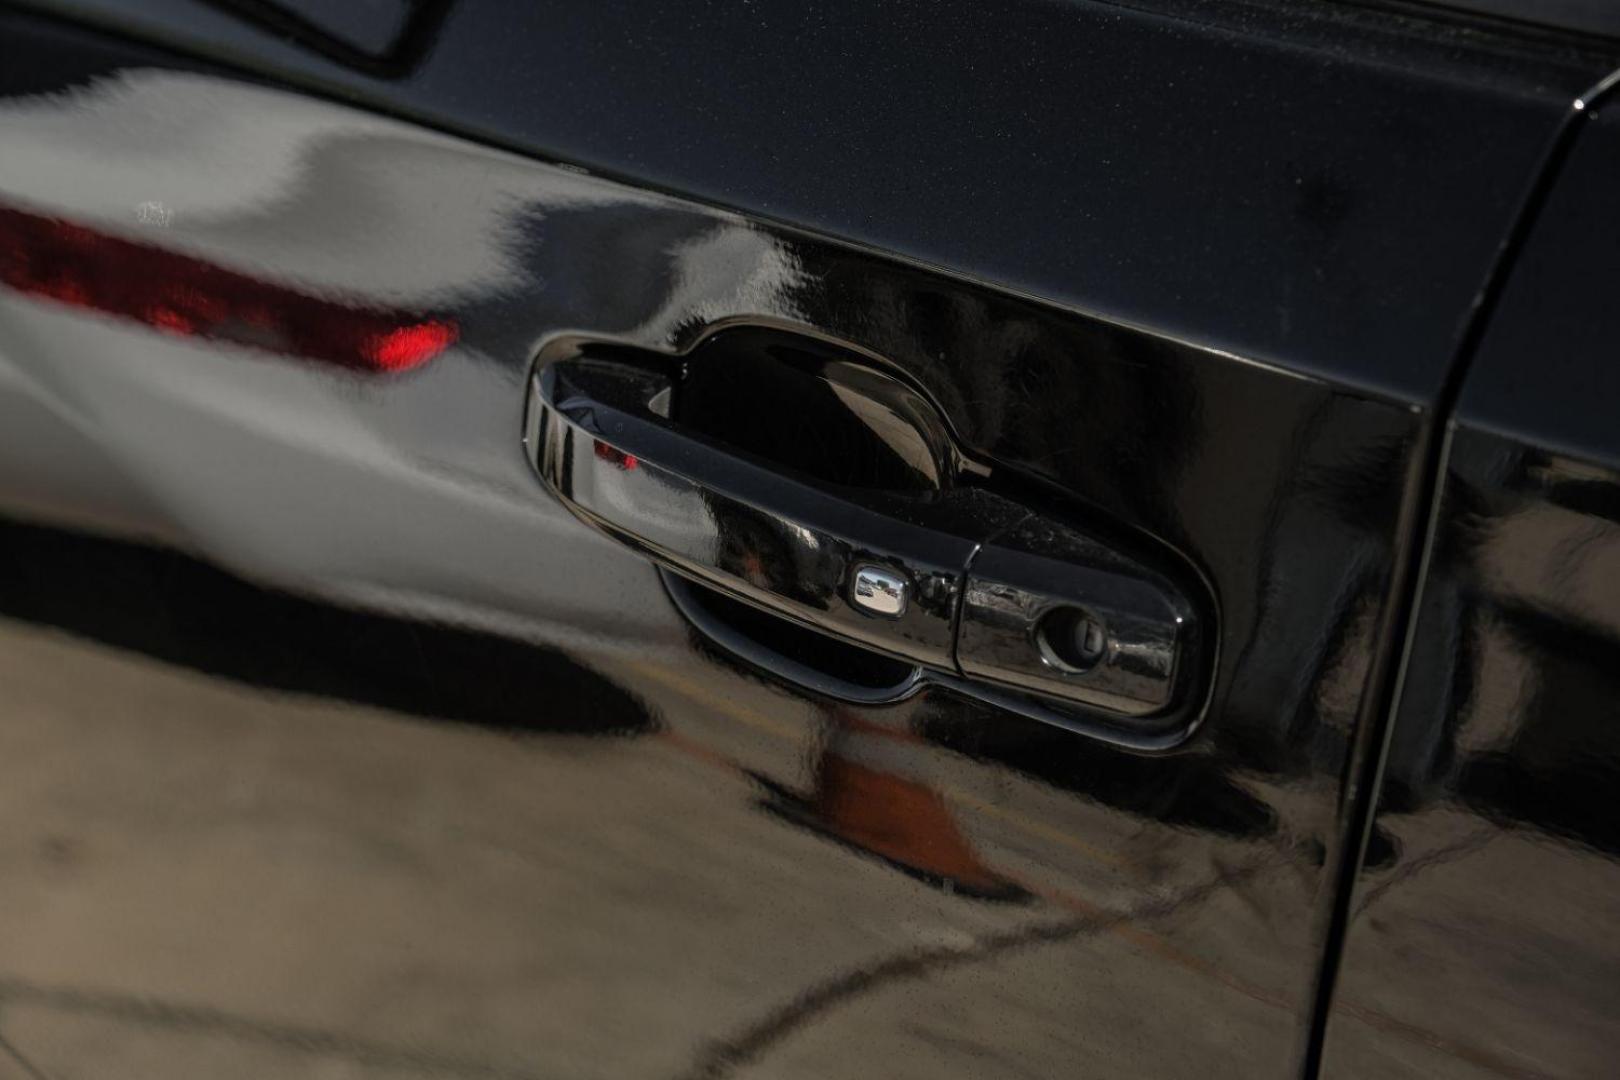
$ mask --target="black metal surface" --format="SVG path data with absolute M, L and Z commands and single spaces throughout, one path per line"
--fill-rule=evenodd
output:
M 1297 1075 L 1346 831 L 1349 749 L 1373 702 L 1397 544 L 1416 497 L 1424 416 L 1497 246 L 1564 108 L 1600 61 L 1331 10 L 1147 13 L 1097 5 L 974 6 L 954 13 L 767 11 L 769 34 L 703 9 L 566 11 L 458 3 L 418 65 L 386 87 L 213 11 L 165 2 L 115 16 L 228 60 L 519 146 L 561 155 L 945 265 L 949 273 L 487 148 L 30 17 L 0 14 L 0 200 L 35 232 L 128 261 L 127 289 L 85 289 L 0 251 L 0 671 L 4 782 L 0 1036 L 44 1072 L 307 1073 L 317 1068 L 524 1076 Z M 1182 553 L 1213 594 L 1222 646 L 1197 739 L 1159 758 L 1132 754 L 936 686 L 885 707 L 840 703 L 742 664 L 691 631 L 650 568 L 538 497 L 518 440 L 531 358 L 559 333 L 588 333 L 671 354 L 736 319 L 789 327 L 889 360 L 937 406 L 965 449 L 1026 496 L 1137 550 Z M 242 318 L 206 318 L 223 279 L 232 298 L 274 296 L 437 331 L 442 355 L 394 353 L 288 344 Z M 1341 1020 L 1468 1069 L 1480 1055 L 1413 1020 L 1365 1004 Z M 169 256 L 181 258 L 196 294 L 153 297 Z M 971 68 L 973 99 L 954 108 L 939 87 Z
M 1620 117 L 1601 103 L 1583 126 L 1507 282 L 1470 372 L 1450 435 L 1430 566 L 1398 711 L 1385 758 L 1373 835 L 1359 881 L 1323 1067 L 1325 1076 L 1595 1076 L 1610 1073 L 1619 1018 L 1611 991 L 1620 970 L 1614 897 L 1620 881 L 1612 794 L 1618 774 L 1620 641 L 1616 509 L 1620 504 L 1620 429 L 1611 420 L 1620 387 L 1613 359 L 1620 323 L 1611 299 L 1620 266 L 1614 180 L 1620 173 Z M 1416 1028 L 1432 1033 L 1427 1045 L 1399 1036 Z M 1363 1022 L 1368 1014 L 1384 1016 L 1383 1033 Z
M 1417 0 L 1461 13 L 1512 20 L 1525 26 L 1540 27 L 1613 38 L 1620 37 L 1620 10 L 1603 0 Z
M 1330 3 L 1083 2 L 907 3 L 550 3 L 456 0 L 414 72 L 396 81 L 369 77 L 201 0 L 44 0 L 38 6 L 93 18 L 328 93 L 505 145 L 867 244 L 1083 310 L 1399 396 L 1426 399 L 1438 390 L 1466 311 L 1565 106 L 1614 65 L 1615 45 L 1595 43 L 1590 52 Z M 1409 282 L 1421 282 L 1427 304 L 1412 304 Z

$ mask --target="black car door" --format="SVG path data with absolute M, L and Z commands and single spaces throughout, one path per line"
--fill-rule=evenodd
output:
M 1620 221 L 1612 191 L 1620 171 L 1620 126 L 1611 85 L 1584 101 L 1482 333 L 1447 432 L 1425 575 L 1399 703 L 1388 734 L 1364 863 L 1349 900 L 1349 927 L 1325 1056 L 1325 1075 L 1602 1076 L 1613 1071 L 1617 953 L 1615 775 L 1620 641 L 1616 625 L 1617 548 L 1615 311 L 1610 299 L 1620 270 Z M 1383 1034 L 1406 1029 L 1429 1032 L 1423 1041 Z
M 1453 364 L 1575 99 L 1611 66 L 1604 47 L 1434 14 L 1321 4 L 630 5 L 385 4 L 356 24 L 312 4 L 80 1 L 0 13 L 0 765 L 1 1037 L 15 1067 L 40 1075 L 848 1076 L 1297 1076 L 1322 1047 L 1321 985 L 1345 922 L 1338 886 L 1353 860 L 1416 571 Z M 1430 1047 L 1433 1033 L 1366 1006 L 1342 1021 Z

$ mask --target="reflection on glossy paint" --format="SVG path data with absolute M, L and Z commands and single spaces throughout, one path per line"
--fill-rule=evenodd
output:
M 630 736 L 651 733 L 660 726 L 643 701 L 556 650 L 440 623 L 429 623 L 339 607 L 256 586 L 210 566 L 160 549 L 23 524 L 0 516 L 0 563 L 30 570 L 0 579 L 0 619 L 48 627 L 163 663 L 191 669 L 265 692 L 312 695 L 413 716 L 527 734 Z M 568 708 L 545 707 L 547 700 L 567 700 Z
M 1433 1047 L 1443 1047 L 1484 1076 L 1541 1078 L 1608 1075 L 1620 1016 L 1612 990 L 1619 973 L 1620 832 L 1613 796 L 1620 779 L 1620 639 L 1613 600 L 1620 560 L 1620 471 L 1592 462 L 1545 454 L 1505 437 L 1463 427 L 1453 436 L 1437 538 L 1404 691 L 1389 747 L 1374 836 L 1357 889 L 1324 1069 L 1326 1076 L 1366 1076 L 1374 1062 L 1393 1060 L 1414 1074 L 1436 1068 Z M 1426 1029 L 1431 1040 L 1378 1045 L 1377 1031 Z
M 0 1034 L 64 1062 L 104 1038 L 238 1039 L 222 1055 L 335 1047 L 356 1059 L 471 1075 L 722 1076 L 759 1061 L 777 1077 L 1133 1074 L 1290 1076 L 1312 999 L 1347 733 L 1354 727 L 1413 419 L 1405 408 L 701 207 L 540 164 L 336 106 L 210 76 L 132 70 L 58 93 L 0 101 L 0 195 L 10 207 L 329 301 L 456 325 L 458 346 L 405 380 L 329 379 L 301 364 L 221 364 L 207 337 L 173 338 L 136 315 L 93 319 L 15 288 L 0 291 L 0 510 L 48 524 L 0 536 L 17 555 L 0 566 L 7 830 Z M 534 481 L 518 443 L 534 350 L 560 333 L 600 335 L 667 355 L 739 321 L 789 326 L 881 358 L 936 405 L 962 443 L 1077 519 L 1127 522 L 1136 541 L 1186 551 L 1219 598 L 1224 641 L 1208 725 L 1183 752 L 1146 759 L 932 689 L 897 707 L 841 706 L 699 642 L 644 565 L 581 526 Z M 74 532 L 90 528 L 163 539 L 129 563 Z M 195 1026 L 152 1035 L 130 1002 L 154 1002 Z M 1017 891 L 1023 904 L 980 903 L 963 894 Z M 34 851 L 82 851 L 71 873 Z
M 766 780 L 767 796 L 761 804 L 777 815 L 953 895 L 996 901 L 1022 901 L 1031 898 L 1028 891 L 986 863 L 962 829 L 945 797 L 929 783 L 932 753 L 921 734 L 923 728 L 909 708 L 863 715 L 849 706 L 835 704 L 826 708 L 827 729 L 813 770 L 814 787 L 808 797 Z
M 362 371 L 397 373 L 421 366 L 453 344 L 457 336 L 456 322 L 447 318 L 432 319 L 325 299 L 154 246 L 107 235 L 89 227 L 0 205 L 0 284 L 24 295 L 139 322 L 165 333 L 231 343 Z
M 1446 447 L 1428 563 L 1400 700 L 1392 718 L 1370 852 L 1355 881 L 1343 959 L 1323 1060 L 1323 1075 L 1334 1080 L 1372 1075 L 1561 1078 L 1615 1076 L 1620 1023 L 1620 628 L 1620 366 L 1615 363 L 1620 320 L 1615 288 L 1620 279 L 1620 204 L 1612 196 L 1620 165 L 1620 115 L 1601 107 L 1572 122 L 1570 150 L 1539 206 L 1468 366 Z M 1426 1042 L 1397 1033 L 1427 1030 Z

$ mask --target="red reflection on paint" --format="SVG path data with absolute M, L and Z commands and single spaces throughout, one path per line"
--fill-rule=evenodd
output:
M 408 370 L 421 364 L 442 352 L 456 339 L 456 328 L 452 324 L 440 321 L 431 321 L 401 327 L 369 339 L 362 345 L 362 351 L 377 368 L 390 372 Z
M 253 277 L 198 258 L 98 232 L 81 225 L 0 206 L 0 285 L 27 295 L 137 321 L 165 333 L 231 342 L 362 371 L 396 373 L 418 367 L 440 354 L 458 339 L 455 321 L 374 307 L 347 305 Z
M 597 458 L 615 465 L 625 470 L 634 470 L 640 465 L 636 456 L 627 453 L 599 439 L 594 441 L 593 450 Z

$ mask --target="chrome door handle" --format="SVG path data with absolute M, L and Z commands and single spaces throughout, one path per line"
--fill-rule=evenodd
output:
M 1012 506 L 998 507 L 983 493 L 953 490 L 931 498 L 833 492 L 779 472 L 677 427 L 666 415 L 670 379 L 625 363 L 582 358 L 552 363 L 535 376 L 531 396 L 529 450 L 542 479 L 576 515 L 677 572 L 800 623 L 923 665 L 953 671 L 954 619 L 961 593 L 962 571 L 986 522 L 1017 516 Z M 899 586 L 893 607 L 870 587 L 882 579 Z
M 672 571 L 797 623 L 960 680 L 978 681 L 1078 704 L 1120 717 L 1148 717 L 1169 708 L 1185 688 L 1196 630 L 1192 607 L 1168 580 L 1084 534 L 1036 514 L 997 493 L 971 487 L 905 494 L 838 488 L 799 477 L 686 429 L 670 418 L 673 379 L 642 365 L 582 355 L 549 363 L 532 377 L 525 438 L 531 460 L 545 484 L 576 516 Z

